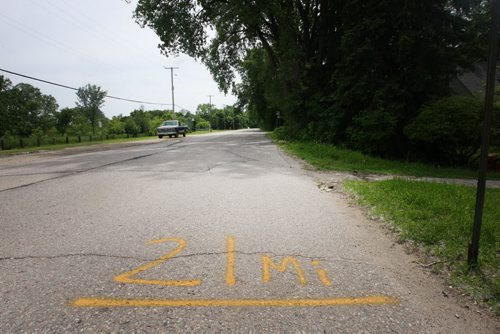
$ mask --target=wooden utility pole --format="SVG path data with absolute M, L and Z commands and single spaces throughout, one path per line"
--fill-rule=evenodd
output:
M 476 202 L 474 219 L 471 242 L 468 251 L 468 263 L 470 267 L 476 266 L 478 261 L 480 234 L 483 212 L 486 183 L 487 163 L 491 128 L 493 107 L 493 103 L 496 75 L 496 67 L 498 55 L 498 39 L 500 19 L 500 0 L 493 0 L 492 24 L 491 24 L 489 49 L 487 78 L 486 87 L 484 109 L 483 125 L 481 147 L 480 163 L 477 187 Z
M 211 121 L 210 124 L 210 131 L 212 130 L 211 126 L 211 122 L 213 122 L 212 112 L 212 108 L 211 99 L 214 95 L 208 95 L 209 99 L 209 113 Z
M 178 67 L 166 67 L 164 66 L 165 69 L 170 69 L 171 75 L 171 81 L 172 99 L 172 119 L 176 118 L 175 117 L 175 109 L 174 96 L 174 92 L 173 75 L 173 71 L 174 69 L 178 69 Z

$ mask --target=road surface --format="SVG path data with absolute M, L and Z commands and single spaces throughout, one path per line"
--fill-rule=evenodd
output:
M 0 158 L 0 332 L 244 332 L 251 331 L 358 332 L 442 332 L 493 333 L 498 331 L 498 322 L 473 308 L 466 308 L 448 292 L 439 279 L 426 272 L 377 224 L 366 219 L 358 208 L 349 206 L 341 194 L 321 191 L 310 172 L 305 172 L 298 162 L 282 153 L 263 133 L 255 129 L 226 133 L 156 141 L 145 145 L 85 151 L 65 151 L 4 158 Z

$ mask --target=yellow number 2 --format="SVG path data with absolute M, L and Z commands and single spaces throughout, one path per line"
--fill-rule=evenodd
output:
M 177 243 L 177 247 L 167 254 L 153 261 L 139 267 L 131 271 L 115 276 L 114 281 L 122 283 L 139 284 L 147 284 L 167 286 L 178 286 L 187 287 L 200 285 L 202 281 L 200 280 L 158 280 L 140 279 L 132 278 L 133 276 L 157 266 L 174 257 L 186 247 L 186 241 L 179 238 L 162 238 L 164 239 L 152 240 L 145 244 L 148 245 L 163 243 L 168 242 L 173 242 Z

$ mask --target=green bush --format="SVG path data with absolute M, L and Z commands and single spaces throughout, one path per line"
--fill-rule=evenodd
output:
M 397 120 L 393 113 L 382 110 L 375 110 L 362 113 L 353 119 L 353 125 L 347 129 L 348 139 L 349 146 L 368 154 L 376 154 L 387 155 L 393 152 L 398 145 L 394 139 L 397 135 Z
M 470 163 L 472 158 L 477 151 L 480 145 L 481 135 L 481 119 L 482 103 L 477 97 L 471 97 L 453 96 L 440 99 L 428 105 L 424 105 L 419 111 L 418 115 L 414 121 L 405 128 L 405 133 L 415 146 L 424 159 L 443 164 L 460 165 L 466 165 Z
M 140 132 L 140 128 L 131 117 L 130 119 L 130 117 L 126 119 L 124 127 L 126 133 L 130 135 L 136 135 Z
M 301 135 L 300 136 L 301 133 L 297 131 L 293 131 L 289 126 L 282 126 L 275 128 L 273 132 L 274 137 L 279 140 L 283 140 L 288 141 L 300 139 Z

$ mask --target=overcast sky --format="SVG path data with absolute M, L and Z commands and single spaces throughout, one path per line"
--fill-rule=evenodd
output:
M 132 13 L 135 8 L 136 0 L 132 0 L 130 4 L 122 0 L 0 0 L 0 68 L 74 87 L 81 87 L 88 83 L 100 86 L 111 95 L 130 99 L 160 103 L 171 103 L 170 71 L 163 66 L 174 66 L 180 68 L 174 71 L 175 105 L 194 112 L 199 103 L 208 103 L 208 95 L 213 95 L 211 103 L 218 107 L 235 103 L 236 98 L 219 91 L 206 68 L 201 64 L 186 56 L 168 58 L 161 54 L 158 48 L 159 39 L 151 29 L 147 28 L 142 29 L 132 18 Z M 15 76 L 0 71 L 1 75 L 8 77 L 14 84 L 25 82 L 41 89 L 42 93 L 54 96 L 58 101 L 60 108 L 75 106 L 76 95 L 73 91 Z M 132 110 L 140 108 L 140 104 L 107 99 L 103 108 L 105 115 L 109 118 L 119 114 L 128 115 Z M 170 109 L 170 106 L 143 105 L 147 109 Z

